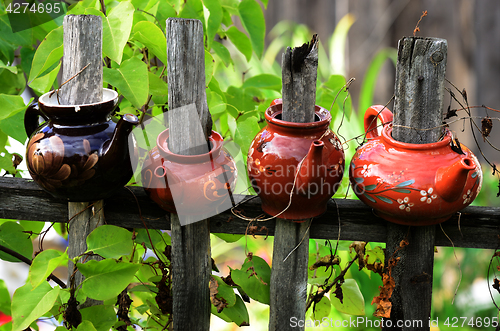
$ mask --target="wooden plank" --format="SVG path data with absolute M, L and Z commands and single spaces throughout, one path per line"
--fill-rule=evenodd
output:
M 447 61 L 447 43 L 445 39 L 410 37 L 404 37 L 399 43 L 395 90 L 393 139 L 404 142 L 419 144 L 435 142 L 439 140 L 442 130 L 444 81 Z M 399 249 L 395 256 L 401 258 L 392 272 L 396 285 L 391 298 L 392 306 L 391 315 L 392 327 L 385 327 L 384 330 L 430 330 L 428 321 L 431 313 L 433 269 L 436 226 L 410 227 L 394 224 L 388 224 L 386 254 L 386 263 L 399 247 L 401 241 L 406 239 L 409 244 L 403 249 Z M 406 327 L 395 327 L 396 323 L 401 320 L 422 321 L 424 328 Z
M 168 18 L 166 26 L 167 37 L 168 77 L 168 100 L 169 110 L 168 114 L 170 135 L 169 140 L 169 148 L 175 153 L 186 155 L 193 155 L 208 152 L 207 138 L 211 131 L 211 117 L 206 103 L 203 34 L 202 22 L 198 20 Z M 208 219 L 181 226 L 178 215 L 171 214 L 172 261 L 173 330 L 209 330 L 210 326 L 211 303 L 209 297 L 209 278 L 211 274 L 210 234 Z M 195 103 L 198 116 L 188 117 L 183 109 L 175 109 Z
M 270 307 L 269 330 L 289 330 L 290 318 L 294 317 L 301 321 L 305 319 L 307 293 L 307 270 L 309 250 L 309 227 L 311 220 L 301 223 L 295 223 L 288 220 L 276 218 L 270 289 Z M 283 106 L 282 119 L 289 122 L 313 122 L 315 115 L 316 83 L 318 59 L 318 41 L 315 34 L 310 42 L 293 49 L 289 47 L 283 55 L 282 63 L 283 97 Z
M 64 18 L 64 31 L 63 82 L 69 80 L 61 89 L 61 104 L 74 105 L 88 104 L 102 101 L 103 72 L 102 65 L 102 20 L 100 16 L 86 15 L 69 15 Z M 87 251 L 86 238 L 95 228 L 104 223 L 103 200 L 91 203 L 85 202 L 68 202 L 69 229 L 68 240 L 69 240 L 68 255 L 71 259 Z M 78 271 L 74 276 L 76 287 L 84 280 L 82 274 Z M 87 299 L 86 303 L 82 303 L 81 308 L 99 304 L 97 300 Z M 70 278 L 73 273 L 73 263 L 69 261 L 68 272 Z M 85 260 L 100 259 L 97 257 L 90 257 Z
M 370 208 L 358 200 L 338 199 L 329 202 L 327 213 L 315 219 L 310 228 L 310 238 L 336 240 L 338 235 L 337 206 L 340 212 L 341 228 L 341 240 L 379 242 L 385 242 L 388 222 L 375 216 Z M 52 197 L 29 179 L 0 177 L 0 218 L 18 220 L 26 220 L 62 223 L 67 222 L 67 203 Z M 444 233 L 448 235 L 456 247 L 487 249 L 495 249 L 498 244 L 498 233 L 500 233 L 500 207 L 489 207 L 469 206 L 462 210 L 460 220 L 458 214 L 442 224 L 443 230 L 437 226 L 435 246 L 451 247 L 451 243 Z M 149 198 L 141 187 L 130 187 L 121 190 L 114 196 L 104 200 L 105 223 L 130 228 L 145 228 L 139 216 L 140 209 L 148 229 L 170 230 L 169 216 Z M 237 218 L 228 210 L 210 219 L 210 229 L 212 233 L 246 234 L 248 222 Z M 246 214 L 252 212 L 260 213 L 260 198 L 255 198 L 240 206 Z M 256 234 L 273 236 L 275 231 L 275 220 L 262 223 L 270 231 Z M 238 201 L 251 198 L 252 196 L 241 197 L 235 196 Z

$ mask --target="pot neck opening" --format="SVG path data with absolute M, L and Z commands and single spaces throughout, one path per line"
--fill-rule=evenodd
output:
M 392 137 L 392 131 L 393 127 L 392 124 L 388 124 L 383 127 L 381 134 L 383 140 L 388 144 L 395 147 L 399 148 L 415 150 L 422 150 L 440 148 L 450 145 L 452 138 L 452 132 L 445 128 L 445 133 L 441 140 L 431 143 L 425 143 L 421 144 L 400 142 L 396 140 Z

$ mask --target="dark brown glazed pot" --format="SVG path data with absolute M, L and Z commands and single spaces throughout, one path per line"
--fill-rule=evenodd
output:
M 281 100 L 277 98 L 265 112 L 267 126 L 260 131 L 254 139 L 249 149 L 247 163 L 249 177 L 253 187 L 262 200 L 262 209 L 269 215 L 292 220 L 303 220 L 323 214 L 326 210 L 328 201 L 338 188 L 343 176 L 345 160 L 342 144 L 337 137 L 329 128 L 331 117 L 330 113 L 324 108 L 316 106 L 315 112 L 317 121 L 308 123 L 300 123 L 288 122 L 281 120 L 282 106 Z
M 118 123 L 113 122 L 111 117 L 117 105 L 118 95 L 115 91 L 108 89 L 103 89 L 103 102 L 91 104 L 70 106 L 58 104 L 56 94 L 49 92 L 40 97 L 37 103 L 30 105 L 26 111 L 25 118 L 25 127 L 29 140 L 27 148 L 26 157 L 29 173 L 37 184 L 54 196 L 72 201 L 93 201 L 108 197 L 128 182 L 132 176 L 132 170 L 129 153 L 128 136 L 134 125 L 138 123 L 137 116 L 130 114 L 124 115 Z M 46 121 L 42 124 L 37 125 L 40 117 Z
M 142 183 L 149 197 L 165 210 L 174 213 L 184 216 L 195 216 L 199 219 L 212 216 L 220 212 L 232 207 L 231 195 L 235 185 L 237 172 L 233 157 L 223 148 L 223 137 L 213 130 L 209 139 L 211 150 L 207 153 L 196 155 L 181 155 L 172 153 L 168 146 L 169 129 L 159 134 L 157 141 L 157 146 L 152 149 L 144 163 L 142 171 Z

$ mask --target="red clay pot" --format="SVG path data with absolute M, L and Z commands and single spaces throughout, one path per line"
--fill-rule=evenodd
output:
M 392 222 L 405 225 L 428 225 L 440 223 L 450 218 L 453 214 L 467 206 L 473 201 L 481 189 L 482 181 L 481 167 L 477 159 L 466 146 L 461 145 L 464 155 L 452 150 L 452 133 L 448 131 L 443 139 L 435 143 L 423 144 L 413 144 L 396 141 L 391 137 L 393 116 L 391 111 L 381 106 L 372 106 L 365 112 L 364 125 L 368 142 L 359 147 L 351 162 L 350 169 L 350 181 L 355 193 L 364 203 L 373 208 L 380 217 Z M 376 120 L 377 114 L 384 124 L 380 137 L 376 130 Z
M 184 216 L 195 216 L 200 219 L 204 217 L 212 216 L 231 207 L 231 189 L 234 189 L 237 173 L 234 161 L 230 154 L 223 147 L 223 137 L 213 130 L 210 139 L 211 149 L 208 153 L 197 155 L 181 155 L 172 153 L 168 146 L 168 129 L 159 134 L 157 141 L 157 146 L 153 148 L 145 162 L 142 171 L 142 183 L 148 195 L 164 210 Z
M 253 187 L 261 199 L 263 211 L 272 216 L 292 220 L 303 220 L 323 214 L 326 210 L 328 201 L 339 187 L 343 175 L 345 158 L 341 143 L 334 133 L 329 129 L 331 115 L 326 109 L 316 106 L 315 112 L 317 121 L 305 123 L 288 122 L 281 120 L 282 106 L 281 99 L 276 99 L 265 112 L 267 126 L 260 131 L 254 139 L 249 149 L 247 163 L 249 177 Z

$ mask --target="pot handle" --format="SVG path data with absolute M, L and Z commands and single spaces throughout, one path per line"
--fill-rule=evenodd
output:
M 31 136 L 40 125 L 39 122 L 39 118 L 42 117 L 46 122 L 48 119 L 40 110 L 37 102 L 35 102 L 28 106 L 26 110 L 24 118 L 24 124 L 26 133 L 28 137 L 32 137 Z
M 392 123 L 393 119 L 393 115 L 391 111 L 386 107 L 382 105 L 374 105 L 370 107 L 365 111 L 364 120 L 364 127 L 366 134 L 366 138 L 370 139 L 377 138 L 379 135 L 377 131 L 377 116 L 381 121 L 384 126 L 387 124 Z

